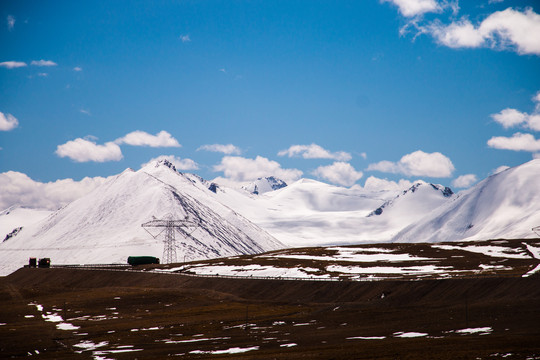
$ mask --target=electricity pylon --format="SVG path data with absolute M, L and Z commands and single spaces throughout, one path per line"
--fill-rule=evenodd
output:
M 176 220 L 172 218 L 172 215 L 168 214 L 162 219 L 156 219 L 156 218 L 141 225 L 155 240 L 157 238 L 164 233 L 164 246 L 162 263 L 166 264 L 177 263 L 176 245 L 175 232 L 181 228 L 192 229 L 192 230 L 189 234 L 196 230 L 198 223 L 192 220 L 187 217 L 181 220 Z M 154 235 L 148 228 L 156 228 L 159 232 Z
M 540 235 L 540 226 L 538 226 L 533 228 L 532 227 L 532 231 L 534 231 L 539 237 Z

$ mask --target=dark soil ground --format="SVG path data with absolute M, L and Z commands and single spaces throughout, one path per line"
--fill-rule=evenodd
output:
M 204 278 L 172 274 L 62 268 L 41 269 L 24 268 L 0 280 L 0 358 L 77 359 L 161 359 L 165 358 L 302 359 L 540 359 L 540 277 L 538 273 L 525 279 L 518 274 L 506 274 L 472 278 L 430 279 L 417 281 L 391 280 L 365 282 L 349 281 L 310 281 Z M 62 316 L 64 322 L 79 328 L 61 331 L 55 322 L 45 321 L 43 314 Z M 469 328 L 489 328 L 483 332 L 470 334 L 455 331 Z M 421 337 L 398 338 L 399 333 L 423 333 Z

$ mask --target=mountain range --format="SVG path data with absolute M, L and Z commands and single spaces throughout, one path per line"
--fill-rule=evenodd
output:
M 129 169 L 112 178 L 89 194 L 54 212 L 13 207 L 0 213 L 0 255 L 4 259 L 0 267 L 0 273 L 9 273 L 26 262 L 29 256 L 47 256 L 57 263 L 95 263 L 124 262 L 129 255 L 151 255 L 161 257 L 163 242 L 150 236 L 141 226 L 143 222 L 166 217 L 181 219 L 187 218 L 196 223 L 196 229 L 181 229 L 177 236 L 179 259 L 193 260 L 263 252 L 279 248 L 388 242 L 434 242 L 458 240 L 537 237 L 530 229 L 540 224 L 540 158 L 491 176 L 469 189 L 455 194 L 450 188 L 417 180 L 408 190 L 370 190 L 357 186 L 349 188 L 339 187 L 308 179 L 301 179 L 289 185 L 274 177 L 261 178 L 240 188 L 232 188 L 206 180 L 194 174 L 180 173 L 166 160 L 151 163 L 137 171 Z

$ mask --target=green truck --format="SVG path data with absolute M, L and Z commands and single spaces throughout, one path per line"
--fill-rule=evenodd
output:
M 151 256 L 129 256 L 127 261 L 129 265 L 135 266 L 138 265 L 155 264 L 159 264 L 159 258 Z

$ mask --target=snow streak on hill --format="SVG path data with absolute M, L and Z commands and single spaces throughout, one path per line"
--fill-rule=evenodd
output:
M 42 221 L 23 228 L 18 235 L 0 244 L 0 253 L 3 259 L 0 270 L 4 275 L 26 263 L 29 256 L 40 257 L 50 257 L 53 263 L 99 263 L 126 262 L 128 255 L 152 255 L 162 258 L 163 244 L 149 236 L 140 225 L 145 222 L 171 214 L 173 218 L 182 219 L 187 216 L 198 221 L 199 227 L 190 235 L 178 236 L 181 256 L 185 256 L 187 260 L 212 258 L 242 254 L 253 254 L 285 247 L 281 243 L 264 231 L 210 196 L 212 192 L 191 178 L 177 172 L 169 162 L 152 163 L 136 172 L 129 169 L 99 187 L 89 194 L 69 204 Z
M 15 206 L 11 206 L 11 207 L 1 212 L 0 213 L 0 243 L 16 235 L 22 228 L 37 222 L 45 218 L 52 213 L 52 211 L 43 209 L 32 209 Z
M 409 226 L 394 237 L 393 241 L 400 242 L 434 242 L 460 240 L 507 238 L 531 238 L 538 237 L 530 230 L 534 227 L 540 225 L 540 159 L 536 159 L 522 165 L 508 169 L 500 173 L 490 176 L 472 188 L 459 194 L 449 202 L 424 218 L 420 221 Z

